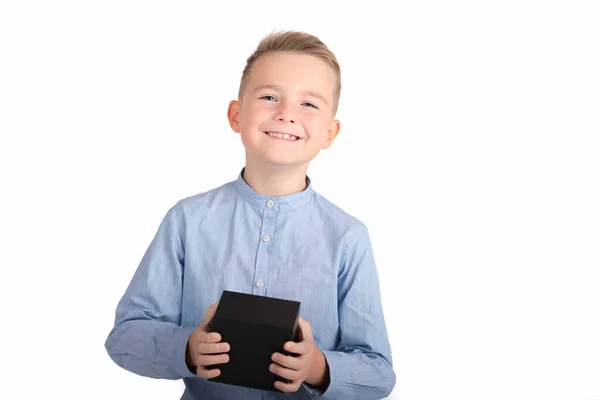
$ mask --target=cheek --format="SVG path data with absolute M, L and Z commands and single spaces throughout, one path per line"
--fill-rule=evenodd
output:
M 323 118 L 323 116 L 312 114 L 314 115 L 305 115 L 303 119 L 304 124 L 311 132 L 312 130 L 313 135 L 326 136 L 328 131 L 330 122 L 328 118 Z
M 265 120 L 268 116 L 269 110 L 257 105 L 248 105 L 240 115 L 240 123 L 244 126 L 255 128 Z

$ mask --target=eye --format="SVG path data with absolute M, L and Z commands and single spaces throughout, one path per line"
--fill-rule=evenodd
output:
M 307 102 L 303 103 L 303 105 L 317 109 L 319 108 L 314 105 L 314 104 Z
M 273 101 L 277 100 L 272 96 L 270 95 L 266 95 L 261 97 L 260 98 L 260 99 L 264 99 L 268 101 Z

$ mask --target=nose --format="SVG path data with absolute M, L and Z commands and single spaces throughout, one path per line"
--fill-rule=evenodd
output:
M 277 119 L 281 122 L 288 122 L 294 124 L 295 122 L 293 117 L 292 116 L 284 115 L 280 115 Z
M 282 103 L 281 104 L 277 111 L 276 118 L 278 121 L 283 122 L 292 123 L 292 124 L 296 123 L 296 117 L 295 117 L 292 109 L 289 105 Z

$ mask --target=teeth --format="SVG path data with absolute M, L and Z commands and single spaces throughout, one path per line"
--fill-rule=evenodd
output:
M 275 137 L 292 141 L 298 140 L 298 137 L 292 135 L 279 133 L 275 132 L 267 132 L 269 136 Z

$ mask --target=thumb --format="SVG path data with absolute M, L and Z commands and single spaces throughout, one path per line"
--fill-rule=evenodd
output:
M 201 325 L 205 326 L 209 325 L 213 318 L 215 313 L 218 306 L 219 300 L 208 307 Z
M 306 320 L 299 316 L 298 320 L 299 336 L 300 341 L 309 340 L 314 340 L 313 337 L 312 329 L 310 325 Z

